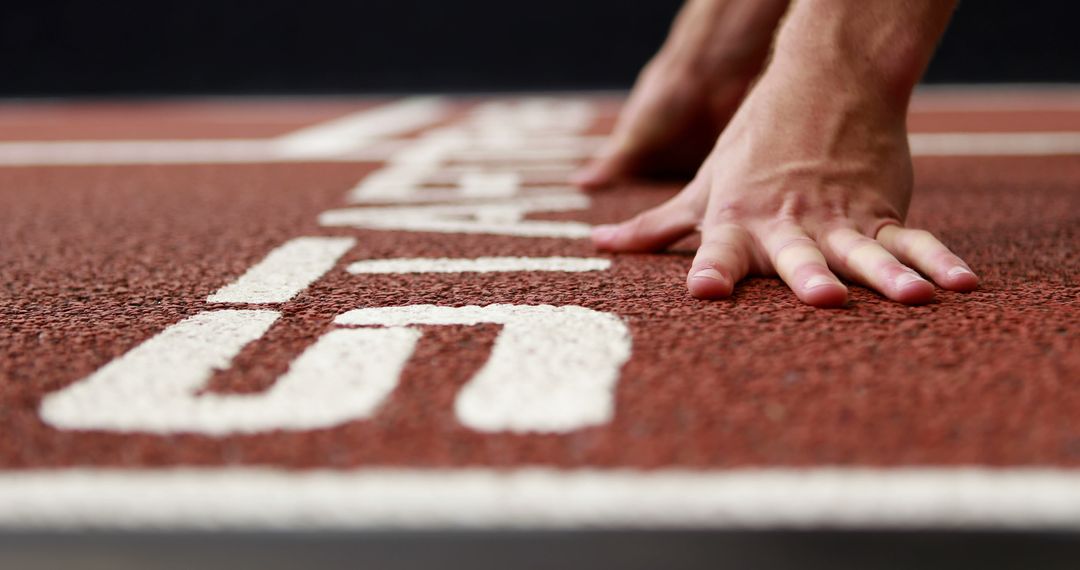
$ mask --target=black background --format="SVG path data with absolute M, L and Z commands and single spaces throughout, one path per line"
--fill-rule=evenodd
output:
M 361 0 L 347 1 L 223 0 L 44 0 L 0 4 L 0 96 L 337 93 L 357 92 L 545 90 L 624 88 L 631 84 L 639 68 L 660 45 L 680 0 L 579 0 Z M 962 4 L 926 78 L 927 83 L 994 82 L 1080 82 L 1080 43 L 1076 29 L 1080 16 L 1080 2 L 968 0 Z

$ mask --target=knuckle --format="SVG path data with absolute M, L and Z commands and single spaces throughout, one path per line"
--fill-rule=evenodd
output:
M 926 245 L 932 243 L 936 243 L 936 240 L 933 235 L 929 231 L 921 229 L 913 229 L 907 231 L 907 241 L 912 245 Z
M 855 254 L 860 251 L 865 251 L 869 248 L 876 248 L 880 247 L 879 243 L 875 240 L 863 235 L 852 236 L 846 245 L 846 254 L 850 256 Z
M 638 214 L 626 222 L 626 226 L 630 233 L 637 234 L 647 231 L 651 225 L 651 211 Z
M 776 249 L 777 253 L 778 254 L 794 248 L 805 247 L 815 247 L 816 243 L 808 237 L 802 236 L 787 238 L 779 243 Z
M 746 228 L 741 225 L 729 222 L 714 222 L 704 224 L 704 231 L 710 236 L 708 241 L 714 241 L 741 242 L 745 243 L 749 241 L 751 237 L 750 233 Z

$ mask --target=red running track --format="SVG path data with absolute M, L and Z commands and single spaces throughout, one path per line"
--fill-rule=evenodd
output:
M 321 153 L 308 159 L 275 155 L 238 161 L 192 160 L 163 165 L 115 158 L 66 165 L 64 147 L 33 147 L 52 164 L 21 164 L 17 148 L 0 146 L 0 218 L 0 472 L 8 474 L 77 468 L 256 467 L 295 469 L 439 468 L 683 470 L 723 473 L 734 468 L 946 468 L 953 467 L 1071 469 L 1080 466 L 1080 188 L 1080 149 L 1033 150 L 1028 140 L 997 138 L 993 152 L 973 153 L 966 139 L 916 160 L 916 191 L 909 224 L 931 230 L 970 264 L 983 279 L 978 291 L 962 294 L 940 291 L 932 304 L 907 308 L 855 286 L 847 309 L 821 310 L 801 305 L 779 280 L 758 278 L 742 283 L 731 300 L 709 302 L 690 299 L 683 284 L 692 248 L 657 255 L 601 255 L 585 239 L 321 226 L 321 213 L 347 208 L 350 189 L 387 166 L 382 160 L 436 129 L 463 124 L 484 101 L 453 101 L 428 123 L 375 136 L 357 161 Z M 47 395 L 61 393 L 185 319 L 220 310 L 273 310 L 281 315 L 268 330 L 211 373 L 189 400 L 212 394 L 264 394 L 305 350 L 334 327 L 333 318 L 352 309 L 426 305 L 456 307 L 493 304 L 575 306 L 613 317 L 627 328 L 630 352 L 625 364 L 615 362 L 609 414 L 569 420 L 567 429 L 515 430 L 513 416 L 479 430 L 455 404 L 465 385 L 483 369 L 505 325 L 420 325 L 421 335 L 392 388 L 368 415 L 304 429 L 274 427 L 212 434 L 220 418 L 180 421 L 181 428 L 155 428 L 153 415 L 134 417 L 126 428 L 109 427 L 92 406 L 123 416 L 132 394 L 108 384 L 52 417 L 42 411 Z M 7 104 L 0 108 L 0 137 L 10 141 L 268 140 L 349 113 L 380 108 L 382 101 L 294 101 L 285 102 L 145 103 L 130 109 L 112 104 Z M 917 100 L 909 122 L 914 133 L 1072 134 L 1080 130 L 1080 99 L 1075 92 L 1001 94 L 927 93 Z M 302 236 L 356 239 L 314 282 L 283 303 L 209 302 L 207 297 L 236 280 L 276 248 Z M 350 274 L 345 268 L 358 261 L 403 258 L 557 257 L 611 260 L 607 269 L 576 272 Z M 500 117 L 525 143 L 577 140 L 586 147 L 610 127 L 616 104 L 610 99 L 586 99 L 591 114 L 563 108 Z M 527 214 L 529 219 L 595 224 L 619 221 L 677 191 L 673 184 L 640 184 L 594 195 L 587 207 Z M 572 153 L 544 172 L 522 169 L 524 186 L 494 202 L 532 195 L 583 153 Z M 501 143 L 479 158 L 505 173 L 543 160 L 500 155 L 510 143 Z M 441 160 L 425 185 L 477 157 L 465 154 Z M 171 371 L 149 365 L 146 386 L 165 381 Z M 561 373 L 535 364 L 520 377 L 541 376 Z M 566 121 L 563 131 L 535 123 Z M 533 349 L 547 341 L 539 335 L 525 342 Z

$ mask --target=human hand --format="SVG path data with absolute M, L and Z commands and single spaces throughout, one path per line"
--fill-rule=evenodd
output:
M 663 48 L 641 73 L 606 145 L 594 160 L 572 178 L 573 183 L 588 189 L 607 186 L 619 179 L 639 175 L 690 175 L 697 169 L 738 107 L 750 85 L 764 64 L 777 22 L 787 6 L 787 0 L 691 0 L 683 7 Z
M 931 301 L 934 287 L 914 270 L 919 270 L 945 289 L 964 292 L 976 288 L 978 279 L 965 263 L 928 232 L 903 227 L 912 189 L 912 168 L 902 111 L 854 89 L 824 89 L 780 71 L 765 74 L 728 126 L 692 182 L 670 200 L 623 223 L 594 229 L 593 240 L 598 247 L 612 251 L 659 251 L 700 228 L 702 241 L 687 277 L 687 288 L 697 298 L 721 298 L 731 295 L 736 283 L 749 274 L 779 275 L 803 302 L 817 306 L 837 306 L 847 302 L 847 289 L 837 275 L 871 288 L 898 302 L 913 304 Z

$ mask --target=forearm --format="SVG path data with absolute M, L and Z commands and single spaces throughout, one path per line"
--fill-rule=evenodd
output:
M 687 0 L 675 21 L 668 39 L 658 56 L 670 63 L 685 66 L 689 71 L 706 76 L 757 75 L 771 45 L 778 22 L 788 8 L 790 0 Z
M 783 72 L 806 76 L 809 85 L 814 85 L 815 76 L 831 75 L 829 83 L 834 85 L 837 79 L 850 81 L 851 88 L 871 91 L 893 108 L 906 109 L 911 92 L 925 70 L 956 6 L 956 0 L 897 0 L 865 2 L 853 0 L 795 0 L 777 39 L 775 64 L 790 67 Z M 816 62 L 812 68 L 794 68 L 807 60 Z

